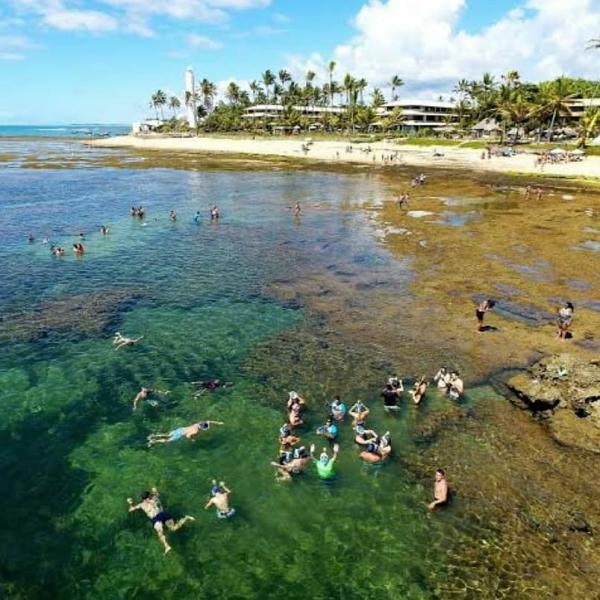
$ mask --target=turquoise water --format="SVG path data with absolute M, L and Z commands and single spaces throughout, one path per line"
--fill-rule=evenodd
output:
M 0 592 L 14 598 L 360 598 L 370 595 L 391 599 L 443 597 L 450 547 L 470 529 L 454 508 L 435 516 L 425 509 L 431 493 L 430 478 L 413 475 L 405 459 L 427 441 L 411 437 L 413 426 L 445 405 L 433 392 L 420 414 L 407 405 L 397 418 L 384 415 L 377 396 L 390 364 L 358 339 L 333 339 L 324 316 L 306 307 L 301 295 L 277 294 L 278 285 L 302 290 L 313 277 L 374 278 L 398 294 L 405 294 L 413 277 L 409 261 L 395 261 L 378 245 L 360 206 L 378 199 L 385 191 L 381 182 L 368 176 L 309 173 L 192 172 L 163 169 L 24 169 L 11 165 L 0 170 L 0 224 L 4 240 L 0 248 L 0 386 L 1 426 Z M 284 420 L 283 405 L 290 389 L 301 392 L 310 404 L 302 443 L 321 442 L 312 432 L 325 418 L 324 403 L 340 392 L 348 404 L 359 398 L 373 406 L 372 427 L 391 431 L 396 455 L 384 467 L 368 467 L 360 463 L 348 423 L 342 427 L 338 477 L 330 486 L 319 482 L 311 468 L 292 484 L 277 483 L 269 463 L 277 458 L 277 433 Z M 197 521 L 168 536 L 174 550 L 165 558 L 149 523 L 141 513 L 128 515 L 126 501 L 155 485 L 161 490 L 166 508 L 175 515 L 192 514 Z M 147 449 L 145 438 L 200 419 L 223 420 L 225 425 L 194 440 Z M 232 490 L 236 517 L 224 523 L 204 508 L 212 478 L 224 479 Z M 145 405 L 133 414 L 130 403 L 142 384 L 172 391 L 155 406 Z M 212 376 L 235 385 L 194 399 L 190 382 Z M 110 340 L 115 331 L 143 339 L 137 346 L 115 351 Z M 148 209 L 145 224 L 127 215 L 131 204 L 142 204 Z M 83 231 L 86 254 L 77 260 L 69 248 Z M 205 217 L 213 202 L 221 207 L 222 222 L 211 225 Z M 68 249 L 64 258 L 51 257 L 45 238 Z M 293 220 L 288 209 L 298 200 L 306 207 L 302 219 Z M 97 234 L 100 223 L 111 227 L 108 237 Z M 170 208 L 179 212 L 176 224 L 166 219 Z M 202 223 L 192 223 L 194 211 L 202 210 Z
M 0 124 L 0 137 L 72 137 L 76 138 L 97 136 L 101 134 L 119 135 L 127 133 L 131 128 L 125 125 L 103 124 L 79 124 L 57 125 L 4 125 Z

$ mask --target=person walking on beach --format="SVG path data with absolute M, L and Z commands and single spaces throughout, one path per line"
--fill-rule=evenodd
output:
M 558 313 L 558 327 L 557 336 L 561 339 L 566 339 L 568 335 L 568 331 L 571 325 L 573 317 L 574 309 L 574 305 L 570 302 L 566 302 L 563 306 L 559 308 Z
M 484 330 L 483 325 L 485 314 L 495 306 L 495 301 L 491 299 L 486 299 L 481 302 L 478 306 L 476 310 L 476 316 L 478 324 L 477 327 L 477 332 L 480 333 Z
M 434 489 L 434 499 L 428 506 L 429 510 L 434 510 L 437 506 L 441 506 L 446 504 L 448 500 L 449 487 L 448 484 L 447 477 L 443 469 L 438 469 L 435 474 Z
M 208 431 L 211 425 L 224 425 L 224 422 L 214 421 L 201 421 L 185 427 L 177 428 L 167 433 L 160 434 L 150 434 L 147 439 L 149 447 L 158 443 L 168 443 L 181 440 L 182 438 L 191 439 L 203 431 Z
M 219 487 L 213 486 L 212 491 L 211 489 L 212 496 L 205 506 L 205 510 L 213 506 L 216 508 L 216 513 L 218 518 L 223 519 L 229 518 L 235 514 L 235 509 L 229 506 L 229 497 L 231 493 L 231 490 L 227 488 L 224 482 L 220 482 Z
M 177 521 L 167 512 L 163 508 L 157 488 L 153 487 L 151 492 L 146 491 L 141 495 L 141 500 L 138 504 L 134 504 L 132 498 L 128 498 L 129 512 L 133 512 L 141 509 L 151 521 L 158 537 L 164 548 L 164 554 L 166 554 L 172 549 L 167 541 L 164 530 L 165 525 L 171 531 L 176 531 L 182 527 L 186 522 L 195 520 L 193 516 L 187 515 Z

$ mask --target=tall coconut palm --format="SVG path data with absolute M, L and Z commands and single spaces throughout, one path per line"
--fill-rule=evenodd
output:
M 588 139 L 595 136 L 600 130 L 600 107 L 594 106 L 586 109 L 579 122 L 578 127 L 578 131 L 579 137 L 578 142 L 578 146 L 584 148 L 586 145 Z
M 232 81 L 228 85 L 225 92 L 225 96 L 229 102 L 233 105 L 237 104 L 240 100 L 240 95 L 241 91 L 239 85 Z
M 273 73 L 268 69 L 262 74 L 262 80 L 265 87 L 267 102 L 268 103 L 270 99 L 270 88 L 275 82 L 275 77 Z
M 396 102 L 397 98 L 395 91 L 396 89 L 402 87 L 404 84 L 403 80 L 397 75 L 394 75 L 391 80 L 390 82 L 391 92 L 391 100 Z
M 545 85 L 541 85 L 541 105 L 540 110 L 545 114 L 551 117 L 549 132 L 549 140 L 552 142 L 556 120 L 559 115 L 566 115 L 570 114 L 569 101 L 575 96 L 572 92 L 569 80 L 564 77 L 558 77 L 557 79 Z
M 311 70 L 308 70 L 305 75 L 305 81 L 306 87 L 307 87 L 311 86 L 316 76 L 316 73 Z
M 167 96 L 164 91 L 158 89 L 152 96 L 152 104 L 155 109 L 159 109 L 161 113 L 161 117 L 164 121 L 164 114 L 163 109 L 167 102 Z
M 334 88 L 333 76 L 336 66 L 336 62 L 332 60 L 328 63 L 327 68 L 329 76 L 329 86 L 330 102 L 330 106 L 333 106 Z
M 291 82 L 292 78 L 290 74 L 285 69 L 281 69 L 278 74 L 279 80 L 282 86 L 285 87 L 286 83 Z
M 212 110 L 214 103 L 214 99 L 216 95 L 217 91 L 217 85 L 205 78 L 201 82 L 199 88 L 202 98 L 202 103 L 205 109 L 208 111 Z
M 249 87 L 250 91 L 252 94 L 252 100 L 255 105 L 257 101 L 257 96 L 259 92 L 261 89 L 259 82 L 255 80 L 254 80 L 250 82 Z
M 471 87 L 469 82 L 465 79 L 461 79 L 456 84 L 452 91 L 457 94 L 460 101 L 470 95 Z
M 180 108 L 181 104 L 179 98 L 175 96 L 171 96 L 169 99 L 169 108 L 171 109 L 173 113 L 173 117 L 177 116 L 176 115 L 176 111 Z
M 375 109 L 382 107 L 385 103 L 385 99 L 383 94 L 380 88 L 375 87 L 371 94 L 371 106 Z
M 355 82 L 355 86 L 359 96 L 361 106 L 362 105 L 364 105 L 364 91 L 368 86 L 368 82 L 363 77 Z

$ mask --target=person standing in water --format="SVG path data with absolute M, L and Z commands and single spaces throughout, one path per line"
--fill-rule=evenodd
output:
M 464 384 L 463 380 L 459 376 L 459 372 L 453 371 L 450 375 L 448 386 L 448 394 L 452 400 L 459 400 L 464 391 Z
M 421 402 L 426 392 L 428 385 L 425 379 L 425 376 L 422 376 L 419 380 L 414 383 L 414 389 L 409 392 L 412 397 L 414 404 L 418 406 Z
M 235 509 L 229 506 L 229 497 L 231 493 L 231 490 L 227 488 L 224 482 L 220 482 L 218 486 L 213 485 L 211 492 L 212 496 L 205 506 L 205 510 L 213 506 L 216 508 L 216 513 L 218 518 L 223 519 L 229 518 L 235 514 Z
M 220 213 L 218 208 L 216 204 L 211 208 L 210 213 L 211 221 L 218 221 L 220 217 Z
M 438 469 L 435 474 L 434 489 L 434 499 L 428 506 L 429 510 L 434 510 L 437 506 L 441 506 L 446 504 L 448 500 L 449 487 L 448 484 L 447 477 L 443 469 Z
M 169 220 L 173 222 L 174 222 L 177 220 L 177 216 L 175 211 L 174 210 L 170 210 L 169 213 Z
M 570 302 L 566 302 L 558 311 L 558 326 L 557 337 L 563 340 L 567 338 L 568 330 L 571 325 L 573 317 L 574 309 L 574 305 Z
M 201 220 L 201 215 L 200 211 L 196 211 L 196 212 L 193 219 L 194 223 L 199 224 Z
M 176 531 L 182 527 L 186 522 L 195 520 L 194 517 L 187 515 L 183 518 L 177 521 L 167 512 L 163 509 L 157 488 L 153 487 L 151 492 L 145 491 L 141 497 L 141 502 L 134 504 L 132 498 L 128 498 L 129 512 L 133 512 L 141 509 L 151 521 L 159 539 L 164 548 L 164 554 L 166 554 L 172 549 L 167 541 L 164 530 L 165 525 L 171 531 Z
M 314 443 L 310 448 L 310 457 L 315 463 L 319 479 L 328 480 L 335 476 L 335 471 L 334 467 L 339 451 L 339 446 L 336 442 L 333 447 L 333 454 L 330 458 L 325 447 L 317 460 L 314 455 L 315 447 Z
M 293 216 L 295 217 L 299 217 L 301 213 L 301 207 L 299 202 L 296 202 L 296 203 L 293 209 Z
M 479 333 L 483 331 L 483 325 L 485 314 L 495 306 L 496 302 L 491 299 L 486 299 L 481 302 L 478 306 L 476 310 L 476 316 L 478 324 L 477 327 L 477 332 Z

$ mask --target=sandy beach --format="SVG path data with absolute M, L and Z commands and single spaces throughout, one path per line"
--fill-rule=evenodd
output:
M 548 164 L 541 168 L 536 165 L 536 154 L 525 153 L 510 157 L 495 157 L 483 160 L 481 150 L 454 146 L 420 146 L 396 144 L 387 142 L 352 144 L 353 152 L 347 152 L 348 141 L 314 141 L 307 152 L 303 152 L 304 138 L 282 139 L 248 139 L 205 137 L 187 138 L 141 137 L 129 135 L 91 141 L 92 145 L 106 147 L 127 147 L 174 152 L 193 152 L 272 156 L 332 162 L 379 165 L 426 167 L 435 166 L 445 168 L 536 175 L 583 178 L 600 178 L 600 157 L 586 157 L 583 161 L 560 164 Z M 368 147 L 372 149 L 370 153 L 362 151 Z M 394 160 L 388 158 L 396 154 Z

